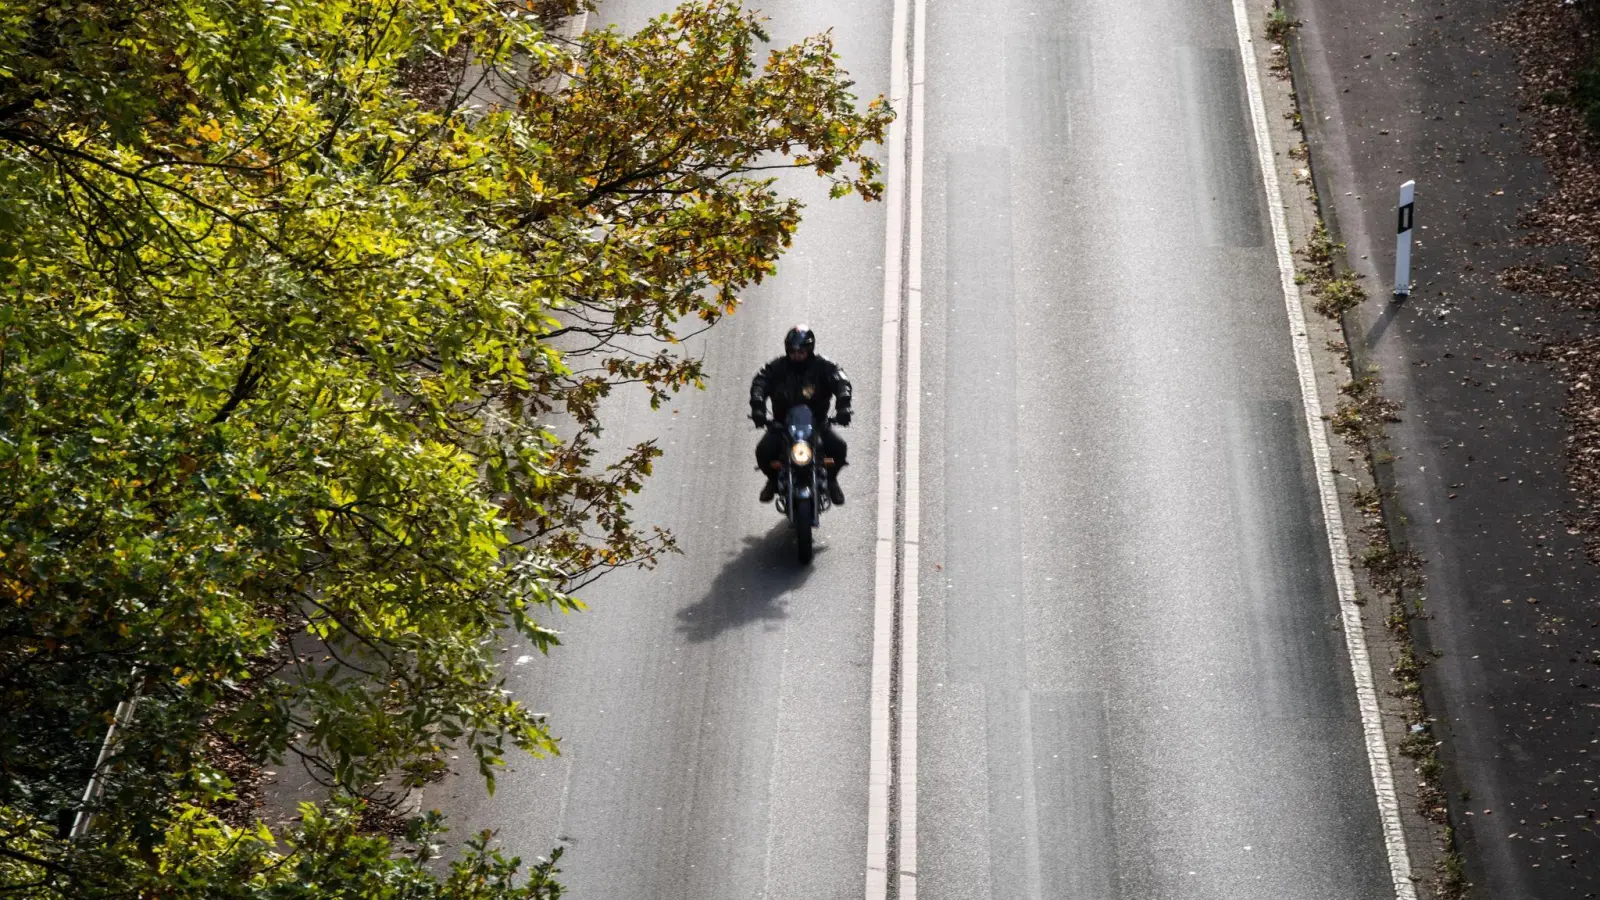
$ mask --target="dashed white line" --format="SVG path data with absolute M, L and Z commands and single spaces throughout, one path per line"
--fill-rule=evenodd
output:
M 1329 543 L 1342 620 L 1356 690 L 1367 753 L 1395 895 L 1398 900 L 1417 900 L 1389 755 L 1383 729 L 1371 661 L 1356 596 L 1351 557 L 1345 533 L 1307 332 L 1305 309 L 1296 281 L 1281 193 L 1245 0 L 1232 1 L 1257 146 L 1280 273 L 1321 503 Z
M 769 766 L 767 824 L 763 869 L 761 898 L 772 896 L 772 865 L 779 823 L 775 815 L 776 805 L 771 799 L 778 795 L 783 733 L 781 726 L 775 729 Z M 783 709 L 787 688 L 787 670 L 791 657 L 788 646 L 791 633 L 786 621 L 783 630 L 783 651 L 780 655 L 780 665 L 777 694 L 778 698 L 778 722 L 783 722 Z

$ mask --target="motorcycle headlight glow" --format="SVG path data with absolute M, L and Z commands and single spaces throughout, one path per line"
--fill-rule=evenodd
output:
M 791 460 L 796 465 L 803 466 L 811 464 L 813 456 L 813 452 L 808 442 L 800 441 L 794 443 L 791 450 Z

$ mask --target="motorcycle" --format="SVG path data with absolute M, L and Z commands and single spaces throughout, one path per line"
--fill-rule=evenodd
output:
M 814 556 L 813 529 L 819 526 L 821 513 L 832 506 L 828 493 L 828 465 L 832 461 L 820 457 L 822 450 L 821 438 L 816 428 L 813 411 L 805 404 L 796 404 L 788 410 L 785 423 L 781 426 L 788 435 L 789 451 L 781 462 L 777 477 L 778 490 L 774 501 L 778 511 L 786 516 L 795 530 L 799 563 L 809 565 Z

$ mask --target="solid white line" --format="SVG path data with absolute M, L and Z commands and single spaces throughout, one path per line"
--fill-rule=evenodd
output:
M 906 374 L 903 488 L 904 510 L 904 542 L 901 570 L 901 596 L 899 682 L 898 815 L 897 900 L 915 900 L 917 885 L 917 766 L 919 550 L 920 538 L 920 447 L 922 248 L 922 220 L 924 108 L 924 72 L 926 21 L 926 0 L 912 0 L 912 28 L 910 105 L 910 141 L 908 156 L 906 315 Z
M 895 0 L 891 33 L 890 103 L 896 115 L 888 136 L 884 203 L 886 208 L 879 437 L 878 498 L 873 645 L 870 690 L 869 785 L 865 900 L 885 900 L 888 887 L 888 836 L 891 765 L 891 679 L 893 668 L 895 585 L 895 533 L 897 490 L 900 343 L 905 207 L 905 162 L 907 81 L 906 34 L 909 0 Z
M 1361 716 L 1367 753 L 1396 897 L 1400 900 L 1417 900 L 1400 812 L 1360 610 L 1356 602 L 1353 570 L 1340 507 L 1307 332 L 1305 308 L 1297 285 L 1281 193 L 1245 0 L 1232 0 L 1260 162 L 1303 401 L 1346 640 Z

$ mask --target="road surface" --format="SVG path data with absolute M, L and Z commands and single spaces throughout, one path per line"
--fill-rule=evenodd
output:
M 927 3 L 921 192 L 922 310 L 920 479 L 917 800 L 918 893 L 939 900 L 1358 898 L 1393 896 L 1343 636 L 1228 0 L 943 0 Z M 800 175 L 783 182 L 810 202 L 807 220 L 778 277 L 704 340 L 711 387 L 658 413 L 620 403 L 614 412 L 620 442 L 660 434 L 667 453 L 638 507 L 638 518 L 675 529 L 686 553 L 653 573 L 615 575 L 588 592 L 593 610 L 566 623 L 567 646 L 511 669 L 513 689 L 550 717 L 566 751 L 560 759 L 517 763 L 491 801 L 460 779 L 429 797 L 463 825 L 497 828 L 510 849 L 530 856 L 564 842 L 566 879 L 576 898 L 858 898 L 866 892 L 879 385 L 886 218 L 884 204 L 825 203 L 821 186 Z M 796 320 L 816 326 L 821 351 L 846 365 L 858 394 L 846 507 L 826 518 L 815 566 L 798 569 L 776 514 L 757 505 L 745 401 L 748 378 Z M 889 91 L 894 33 L 891 1 L 786 0 L 762 4 L 778 42 L 831 27 L 863 97 Z M 607 0 L 599 17 L 628 27 L 668 7 L 662 0 Z

